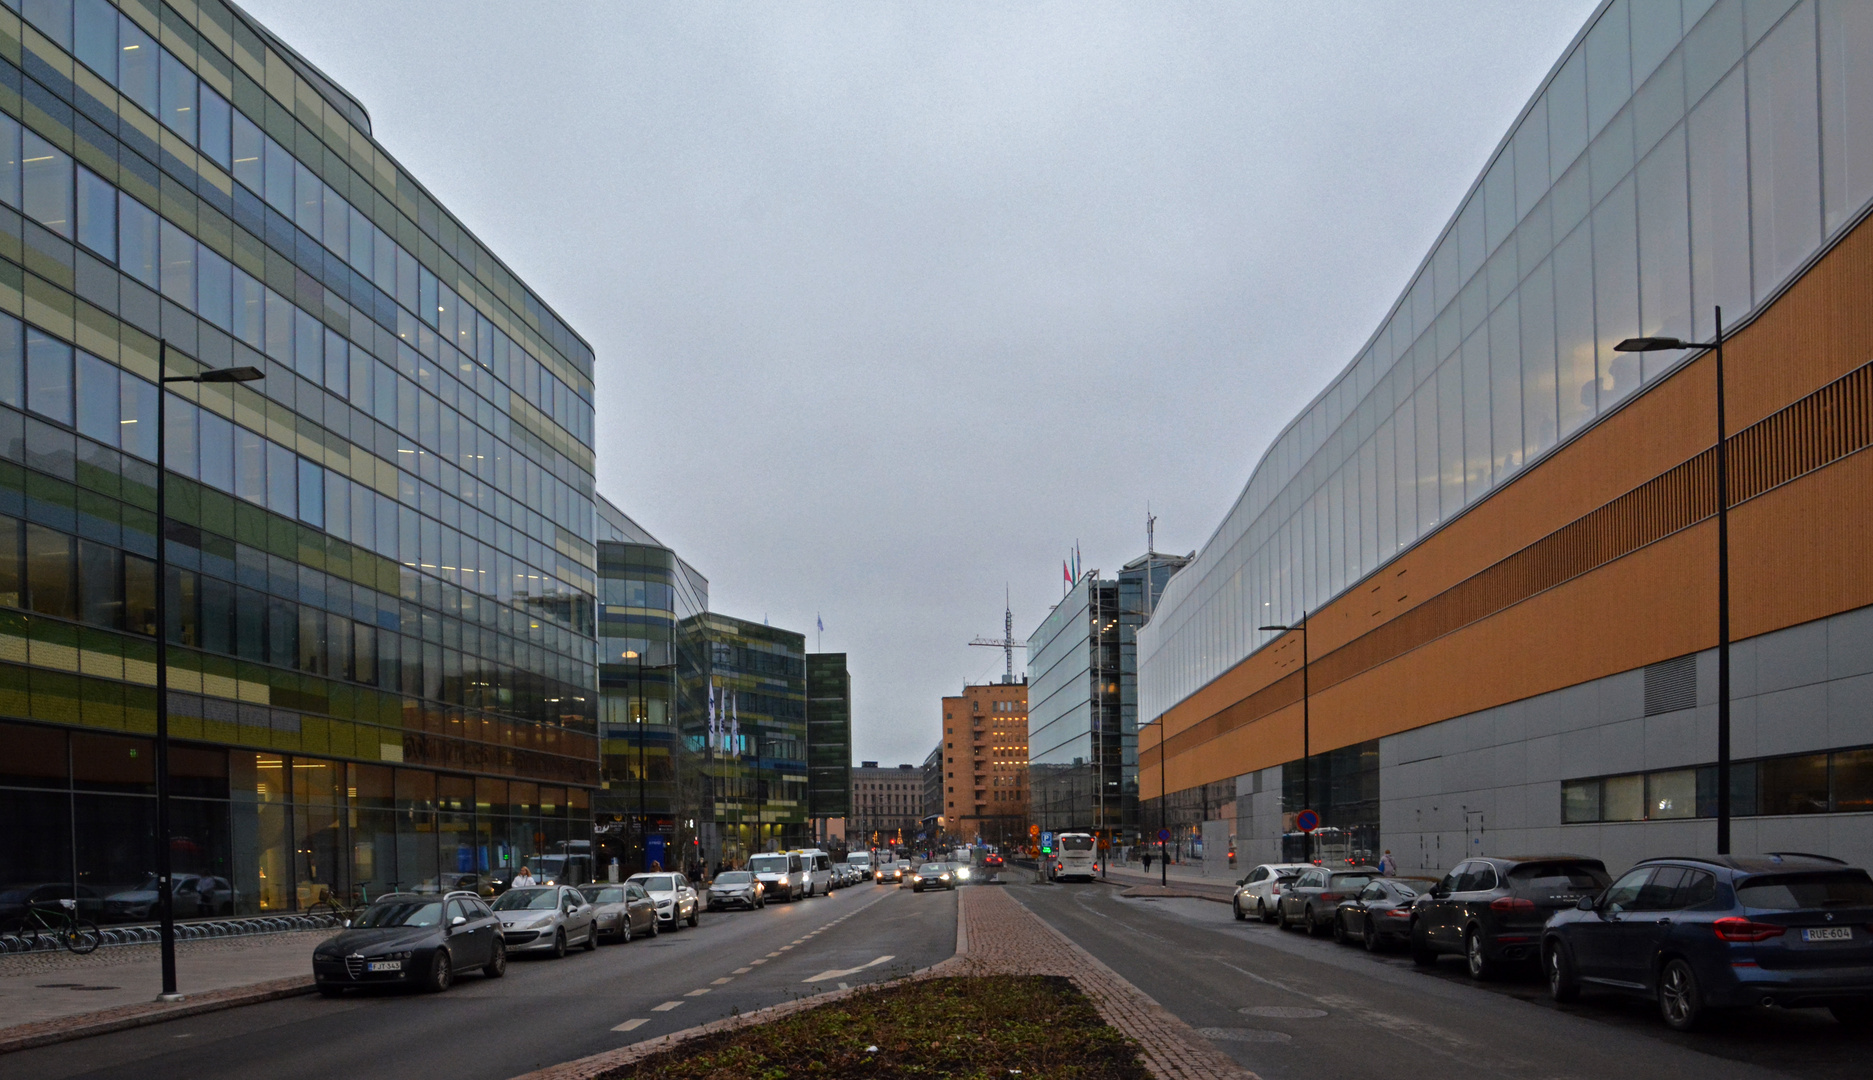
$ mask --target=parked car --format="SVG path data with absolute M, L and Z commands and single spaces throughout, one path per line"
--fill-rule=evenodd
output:
M 231 883 L 224 878 L 193 874 L 176 874 L 173 879 L 172 907 L 176 918 L 196 918 L 233 914 L 236 895 Z M 157 880 L 153 874 L 138 887 L 106 895 L 103 902 L 103 918 L 114 921 L 142 921 L 157 917 Z
M 320 994 L 333 998 L 349 988 L 388 985 L 411 985 L 435 992 L 447 990 L 460 972 L 477 969 L 487 978 L 500 978 L 506 971 L 506 945 L 497 914 L 472 891 L 441 894 L 389 893 L 370 904 L 346 929 L 316 947 L 313 956 L 314 981 Z
M 1873 1025 L 1873 881 L 1864 870 L 1818 855 L 1776 854 L 1752 857 L 1645 859 L 1602 893 L 1556 913 L 1541 934 L 1542 959 L 1551 995 L 1558 1001 L 1571 1000 L 1587 987 L 1653 999 L 1667 1025 L 1682 1032 L 1697 1028 L 1713 1011 L 1756 1004 L 1829 1008 L 1840 1022 L 1863 1032 Z
M 1360 941 L 1369 952 L 1377 952 L 1390 944 L 1409 940 L 1414 905 L 1418 897 L 1436 884 L 1435 879 L 1415 878 L 1379 878 L 1368 883 L 1355 897 L 1341 901 L 1333 922 L 1333 938 L 1344 945 Z
M 1237 920 L 1245 920 L 1252 916 L 1266 923 L 1275 921 L 1280 891 L 1306 871 L 1315 867 L 1309 863 L 1260 864 L 1239 880 L 1237 889 L 1232 899 L 1232 906 Z
M 1381 871 L 1372 865 L 1341 869 L 1313 867 L 1305 871 L 1283 890 L 1278 900 L 1277 915 L 1283 930 L 1297 924 L 1311 936 L 1330 926 L 1341 901 L 1357 895 L 1370 883 L 1382 877 Z
M 745 907 L 751 910 L 765 906 L 765 889 L 753 873 L 746 871 L 725 871 L 717 876 L 711 884 L 707 896 L 707 908 L 712 911 L 729 907 Z
M 831 858 L 824 850 L 816 849 L 801 849 L 795 852 L 800 858 L 802 869 L 805 875 L 804 896 L 811 897 L 816 895 L 825 896 L 830 892 Z
M 943 888 L 953 891 L 957 883 L 957 878 L 953 869 L 947 864 L 933 861 L 924 863 L 910 872 L 901 887 L 909 887 L 915 892 L 921 892 L 927 889 Z
M 512 887 L 493 902 L 493 909 L 499 916 L 502 935 L 509 953 L 541 951 L 563 959 L 571 944 L 580 944 L 589 950 L 596 947 L 597 937 L 593 906 L 576 890 L 569 886 Z
M 1500 858 L 1473 858 L 1459 864 L 1415 904 L 1410 946 L 1413 961 L 1422 966 L 1434 964 L 1441 953 L 1463 954 L 1471 977 L 1481 980 L 1496 977 L 1505 965 L 1536 959 L 1543 926 L 1554 912 L 1574 907 L 1580 899 L 1597 895 L 1612 881 L 1601 860 L 1575 855 L 1543 855 Z
M 805 891 L 805 871 L 799 855 L 787 853 L 764 853 L 751 856 L 747 868 L 764 887 L 766 898 L 791 901 L 799 898 Z
M 654 902 L 659 923 L 667 923 L 670 930 L 680 929 L 682 925 L 698 926 L 702 901 L 684 874 L 672 872 L 651 872 L 633 875 L 627 880 L 641 886 Z
M 592 905 L 595 934 L 598 938 L 615 937 L 627 944 L 638 934 L 657 935 L 658 931 L 655 903 L 641 886 L 632 882 L 612 884 L 593 884 L 582 887 L 579 891 L 586 901 Z

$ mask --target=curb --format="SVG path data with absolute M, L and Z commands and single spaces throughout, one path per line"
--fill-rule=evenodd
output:
M 0 1030 L 0 1055 L 8 1053 L 181 1019 L 198 1015 L 314 993 L 316 988 L 308 976 L 285 979 L 204 993 L 193 999 L 173 1004 L 155 1002 L 87 1013 Z
M 1107 879 L 1095 879 L 1098 883 L 1125 890 L 1125 897 L 1150 898 L 1195 898 L 1225 904 L 1231 904 L 1231 897 L 1223 897 L 1179 888 L 1175 886 L 1167 887 L 1151 883 L 1128 882 L 1106 878 Z M 1147 892 L 1140 890 L 1155 890 Z

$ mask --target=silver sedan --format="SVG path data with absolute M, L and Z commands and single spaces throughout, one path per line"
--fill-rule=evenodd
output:
M 618 884 L 599 883 L 583 886 L 579 891 L 593 907 L 596 932 L 602 938 L 615 938 L 628 944 L 637 935 L 657 936 L 659 931 L 655 903 L 643 889 L 634 883 Z
M 595 908 L 577 890 L 567 886 L 540 886 L 509 889 L 491 904 L 501 923 L 501 932 L 508 954 L 544 952 L 563 958 L 571 944 L 579 944 L 590 951 L 597 943 Z

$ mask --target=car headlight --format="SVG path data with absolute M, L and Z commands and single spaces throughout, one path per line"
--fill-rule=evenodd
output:
M 528 928 L 541 928 L 552 924 L 556 918 L 556 914 L 547 914 L 539 917 L 526 924 Z
M 384 953 L 372 958 L 379 960 L 405 960 L 411 958 L 413 954 L 413 950 L 406 950 Z
M 956 872 L 955 876 L 959 879 L 964 880 L 968 879 L 969 875 L 969 870 L 965 868 L 959 868 Z

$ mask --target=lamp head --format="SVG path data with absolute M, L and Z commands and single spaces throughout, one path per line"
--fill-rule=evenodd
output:
M 195 377 L 195 381 L 203 383 L 228 383 L 258 381 L 264 378 L 264 372 L 253 366 L 237 367 L 207 370 L 200 373 Z
M 1638 337 L 1621 340 L 1614 347 L 1615 351 L 1622 352 L 1672 351 L 1694 347 L 1679 339 L 1674 337 Z
M 1259 631 L 1266 631 L 1287 632 L 1292 628 L 1286 626 L 1274 625 L 1257 627 Z

